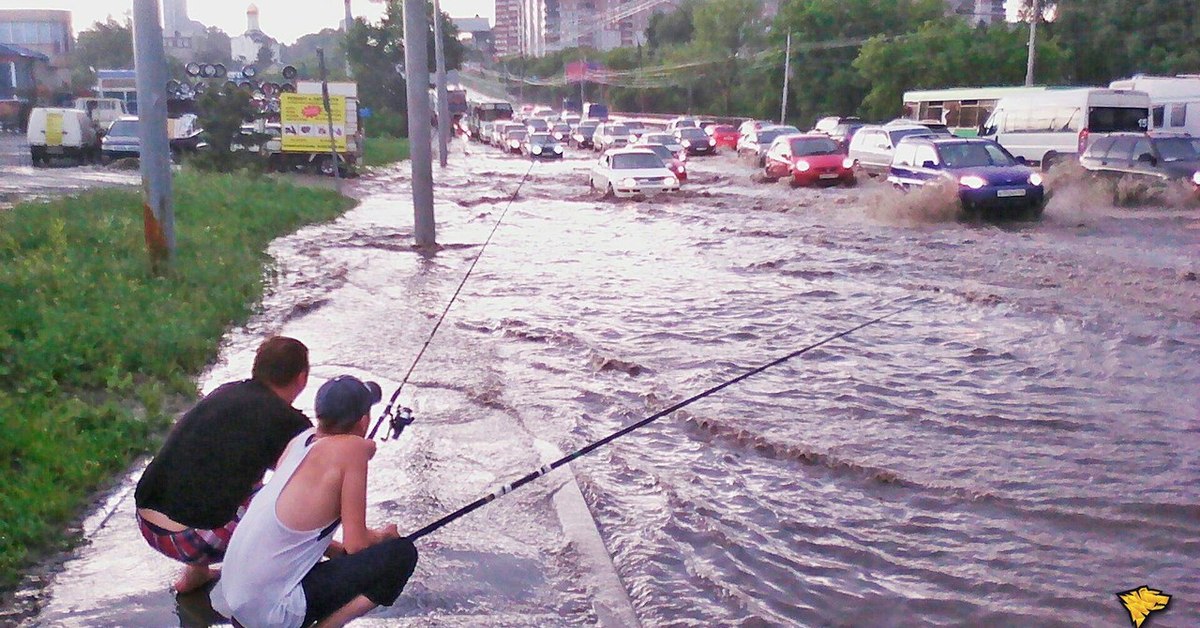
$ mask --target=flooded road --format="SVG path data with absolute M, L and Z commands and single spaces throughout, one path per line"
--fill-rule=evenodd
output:
M 418 570 L 398 603 L 354 624 L 508 626 L 591 625 L 698 626 L 1124 625 L 1129 619 L 1114 593 L 1147 585 L 1173 595 L 1171 606 L 1152 620 L 1160 627 L 1200 624 L 1200 280 L 1200 213 L 1193 209 L 1113 209 L 1074 192 L 1057 195 L 1041 223 L 1000 226 L 945 221 L 876 184 L 821 191 L 751 183 L 751 169 L 726 156 L 691 161 L 692 179 L 679 196 L 645 202 L 601 200 L 585 192 L 590 155 L 573 151 L 565 162 L 537 164 L 404 392 L 419 421 L 399 441 L 382 443 L 372 466 L 369 518 L 411 531 L 568 451 L 753 367 L 905 305 L 915 308 L 706 399 L 483 508 L 422 541 Z M 254 347 L 265 334 L 284 333 L 306 341 L 314 359 L 313 381 L 296 406 L 308 411 L 320 381 L 346 371 L 396 387 L 530 163 L 475 144 L 437 176 L 440 253 L 428 259 L 411 252 L 411 207 L 405 167 L 355 183 L 362 205 L 335 223 L 311 228 L 275 242 L 278 276 L 258 318 L 229 334 L 221 359 L 201 382 L 205 390 L 248 373 Z M 137 469 L 84 527 L 89 540 L 42 591 L 45 607 L 29 626 L 199 626 L 193 599 L 177 601 L 166 590 L 176 567 L 147 549 L 133 526 L 131 492 Z
M 77 193 L 91 188 L 102 187 L 136 186 L 140 184 L 140 177 L 136 169 L 132 171 L 123 171 L 96 165 L 78 166 L 65 160 L 55 161 L 53 167 L 35 168 L 31 164 L 28 146 L 23 135 L 8 133 L 0 133 L 0 211 L 23 201 L 54 198 Z

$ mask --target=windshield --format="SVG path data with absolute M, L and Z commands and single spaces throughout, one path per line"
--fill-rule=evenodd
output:
M 1154 140 L 1154 145 L 1164 162 L 1189 161 L 1200 161 L 1200 138 L 1175 137 L 1171 138 L 1160 138 Z
M 997 145 L 989 143 L 973 142 L 965 143 L 944 144 L 938 147 L 941 160 L 944 165 L 949 168 L 961 168 L 995 166 L 1010 166 L 1016 164 L 1015 160 Z
M 651 151 L 660 158 L 665 161 L 675 159 L 675 155 L 666 146 L 659 144 L 651 144 L 649 145 L 645 145 L 645 148 Z
M 532 119 L 527 122 L 527 126 L 539 131 L 548 129 L 548 124 L 544 120 L 538 119 Z
M 138 120 L 118 120 L 113 123 L 108 131 L 108 135 L 113 136 L 138 136 Z
M 783 134 L 783 131 L 774 129 L 766 129 L 768 130 L 763 130 L 758 133 L 758 142 L 760 145 L 764 145 L 768 144 L 778 137 Z
M 508 133 L 508 138 L 511 140 L 523 140 L 527 135 L 526 131 L 522 130 L 513 130 Z
M 695 140 L 707 140 L 708 136 L 706 132 L 701 129 L 695 127 L 681 128 L 679 134 L 681 138 Z
M 928 129 L 923 127 L 921 128 L 916 128 L 893 131 L 889 131 L 888 134 L 891 140 L 893 146 L 897 145 L 902 138 L 910 136 L 930 136 L 934 134 Z
M 553 130 L 555 132 L 570 132 L 570 125 L 565 123 L 559 123 L 554 125 Z
M 665 168 L 664 164 L 661 158 L 654 154 L 650 153 L 642 153 L 627 153 L 614 155 L 612 159 L 612 169 L 644 169 Z
M 583 135 L 588 136 L 592 135 L 595 131 L 598 125 L 592 124 L 580 124 L 577 129 L 578 133 Z
M 555 142 L 552 136 L 546 133 L 535 133 L 529 136 L 530 144 L 551 144 Z
M 719 125 L 715 127 L 714 132 L 725 133 L 729 133 L 736 132 L 736 129 L 734 127 L 726 125 Z
M 1149 110 L 1145 108 L 1123 107 L 1091 107 L 1088 114 L 1088 128 L 1091 133 L 1132 132 L 1146 132 L 1149 118 Z
M 609 128 L 609 135 L 613 136 L 628 135 L 630 134 L 630 130 L 626 126 L 622 125 L 614 125 Z
M 806 138 L 791 140 L 791 148 L 793 155 L 797 157 L 822 155 L 841 154 L 840 146 L 833 140 L 826 138 Z
M 666 145 L 677 145 L 678 143 L 673 136 L 662 134 L 652 134 L 643 136 L 646 143 L 658 143 Z

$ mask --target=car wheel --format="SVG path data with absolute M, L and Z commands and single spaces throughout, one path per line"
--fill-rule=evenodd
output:
M 317 168 L 319 173 L 324 176 L 334 176 L 336 167 L 331 157 L 324 157 L 319 162 Z
M 789 186 L 794 189 L 797 188 L 801 187 L 801 185 L 799 181 L 797 181 L 794 177 L 790 177 L 792 178 L 789 178 Z
M 615 198 L 615 191 L 611 183 L 606 184 L 606 190 L 603 198 Z
M 1060 157 L 1057 153 L 1050 152 L 1044 156 L 1041 163 L 1041 170 L 1044 172 L 1048 172 L 1058 161 Z

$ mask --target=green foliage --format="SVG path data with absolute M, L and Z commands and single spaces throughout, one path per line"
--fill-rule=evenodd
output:
M 410 154 L 410 147 L 409 140 L 395 137 L 379 136 L 365 138 L 364 153 L 364 165 L 373 167 L 384 166 L 408 159 Z
M 132 23 L 127 16 L 123 22 L 119 22 L 110 17 L 104 22 L 96 22 L 91 26 L 79 32 L 71 59 L 72 84 L 78 88 L 87 89 L 95 85 L 95 69 L 107 69 L 134 68 L 133 55 Z
M 249 92 L 243 89 L 237 89 L 230 92 L 211 90 L 204 92 L 197 101 L 198 121 L 203 131 L 203 138 L 209 147 L 194 156 L 189 163 L 203 170 L 219 172 L 232 172 L 244 169 L 259 171 L 265 166 L 265 159 L 258 151 L 244 150 L 234 150 L 234 145 L 256 146 L 267 140 L 268 136 L 260 134 L 247 134 L 242 132 L 242 125 L 252 121 L 257 117 L 257 110 L 252 101 Z
M 152 446 L 152 437 L 170 422 L 168 395 L 195 395 L 192 379 L 215 357 L 221 336 L 230 325 L 245 321 L 262 295 L 266 246 L 274 238 L 309 223 L 333 219 L 352 203 L 328 191 L 299 188 L 265 179 L 253 180 L 229 176 L 185 174 L 176 177 L 177 260 L 169 277 L 151 273 L 143 240 L 141 198 L 133 191 L 97 191 L 53 202 L 24 204 L 0 214 L 0 338 L 0 478 L 0 589 L 14 585 L 18 571 L 40 551 L 60 543 L 63 526 L 85 505 L 88 494 Z
M 368 137 L 389 137 L 396 138 L 407 137 L 408 133 L 407 118 L 405 114 L 389 108 L 373 110 L 371 116 L 362 120 L 364 127 L 364 134 Z
M 694 3 L 690 0 L 680 5 L 675 11 L 658 13 L 651 16 L 646 33 L 646 40 L 652 54 L 665 46 L 676 46 L 688 43 L 692 40 L 694 31 L 693 18 Z
M 896 39 L 875 37 L 863 46 L 853 66 L 871 87 L 861 106 L 861 113 L 869 119 L 885 119 L 899 116 L 904 91 L 916 89 L 931 89 L 964 84 L 966 77 L 979 76 L 979 68 L 987 68 L 987 82 L 996 85 L 1016 85 L 1022 83 L 1026 74 L 1028 27 L 1014 28 L 1007 24 L 973 27 L 961 19 L 947 18 L 922 24 L 916 32 Z M 1062 73 L 1063 56 L 1055 41 L 1044 39 L 1038 45 L 1038 73 L 1044 82 L 1056 82 Z
M 402 6 L 398 0 L 388 0 L 385 12 L 379 23 L 370 23 L 360 19 L 355 21 L 349 33 L 347 51 L 355 77 L 370 77 L 370 80 L 359 80 L 359 101 L 373 110 L 392 109 L 406 113 L 406 83 L 394 68 L 404 63 L 404 31 Z M 460 68 L 465 55 L 465 47 L 458 39 L 458 29 L 443 11 L 440 16 L 443 32 L 443 46 L 447 70 Z M 429 26 L 428 47 L 429 71 L 435 71 L 434 39 L 432 22 L 433 2 L 426 2 L 426 9 Z
M 1195 0 L 1146 0 L 1139 2 L 1124 0 L 1091 0 L 1084 2 L 1057 2 L 1057 19 L 1045 28 L 1067 54 L 1067 79 L 1080 84 L 1106 84 L 1113 79 L 1127 77 L 1136 73 L 1161 74 L 1193 73 L 1200 69 L 1200 18 Z

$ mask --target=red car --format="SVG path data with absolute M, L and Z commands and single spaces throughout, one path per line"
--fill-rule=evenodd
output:
M 677 154 L 673 153 L 666 146 L 659 144 L 644 144 L 637 147 L 649 149 L 661 158 L 666 166 L 679 180 L 682 183 L 687 180 L 687 173 L 686 164 L 684 160 L 680 158 L 680 154 L 685 157 L 686 153 Z
M 717 148 L 728 148 L 732 150 L 736 150 L 739 136 L 738 130 L 734 127 L 729 125 L 715 125 L 708 127 L 707 132 L 717 141 Z
M 854 185 L 856 181 L 853 169 L 854 163 L 836 141 L 823 134 L 795 134 L 778 137 L 772 144 L 766 154 L 765 176 L 772 179 L 790 177 L 792 186 L 833 185 Z

